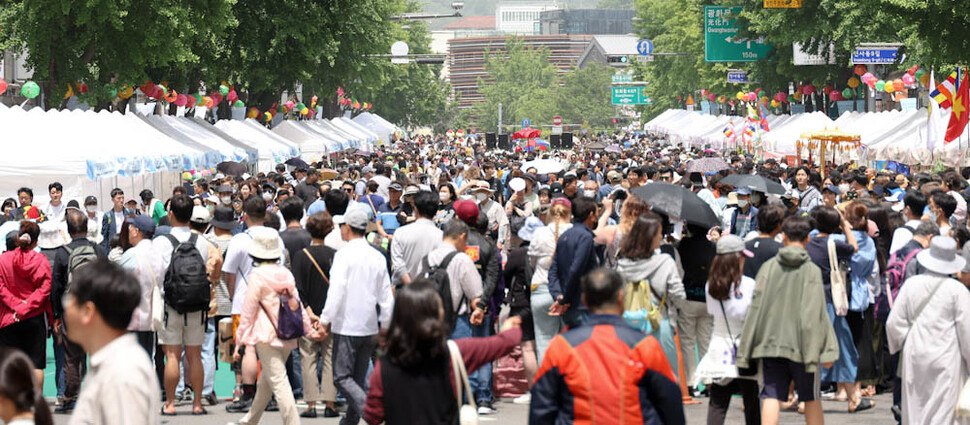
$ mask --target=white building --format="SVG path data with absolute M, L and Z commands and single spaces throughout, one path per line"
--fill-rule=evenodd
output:
M 541 34 L 540 25 L 540 13 L 544 11 L 560 9 L 560 5 L 554 0 L 547 2 L 515 2 L 511 1 L 501 2 L 496 9 L 495 21 L 497 30 L 503 33 L 525 35 L 534 35 Z

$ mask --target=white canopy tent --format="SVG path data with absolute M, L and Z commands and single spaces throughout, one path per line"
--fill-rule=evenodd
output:
M 321 134 L 310 129 L 296 121 L 288 120 L 284 120 L 279 124 L 274 126 L 272 130 L 275 134 L 284 138 L 298 145 L 301 152 L 300 158 L 308 162 L 314 162 L 323 159 L 327 154 L 333 150 L 334 141 Z
M 252 119 L 244 120 L 219 120 L 214 127 L 237 139 L 256 147 L 259 155 L 257 168 L 258 172 L 268 172 L 274 170 L 276 164 L 283 162 L 290 158 L 299 156 L 299 150 L 296 144 L 270 131 Z
M 330 120 L 330 123 L 336 127 L 357 137 L 363 144 L 359 146 L 352 146 L 352 147 L 364 149 L 368 149 L 378 141 L 379 137 L 374 133 L 354 123 L 348 118 L 338 117 Z
M 310 126 L 313 127 L 314 131 L 320 132 L 338 143 L 334 150 L 342 150 L 350 147 L 359 142 L 356 140 L 354 135 L 339 129 L 329 122 L 329 120 L 322 119 L 320 120 L 312 120 L 306 123 Z
M 398 130 L 397 127 L 377 116 L 368 112 L 364 112 L 351 119 L 356 123 L 361 125 L 378 135 L 380 139 L 383 143 L 388 144 L 393 140 L 393 134 Z

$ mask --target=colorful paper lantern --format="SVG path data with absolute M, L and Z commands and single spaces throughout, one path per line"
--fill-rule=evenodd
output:
M 859 64 L 861 65 L 856 65 L 854 68 L 854 74 L 858 76 L 864 75 L 867 71 L 867 69 L 866 65 L 865 65 Z
M 919 68 L 919 66 L 917 65 L 913 65 L 906 73 L 912 76 L 915 76 L 915 74 Z
M 893 82 L 894 91 L 898 92 L 903 91 L 905 87 L 902 80 L 900 79 L 895 79 Z
M 816 89 L 816 88 L 813 84 L 810 84 L 803 86 L 803 90 L 802 93 L 805 95 L 811 95 L 815 93 Z
M 707 93 L 708 100 L 711 102 L 714 102 L 716 99 L 716 95 L 712 93 Z
M 926 87 L 929 87 L 930 81 L 930 74 L 928 73 L 924 73 L 923 75 L 918 78 L 921 84 Z
M 72 84 L 68 83 L 67 87 L 67 91 L 65 92 L 64 97 L 65 100 L 70 98 L 75 95 Z
M 847 83 L 848 87 L 853 89 L 857 88 L 860 84 L 861 83 L 858 77 L 853 77 L 849 79 Z
M 842 96 L 846 98 L 847 99 L 851 99 L 854 97 L 855 93 L 853 89 L 851 88 L 847 88 L 842 91 Z
M 229 87 L 227 85 L 223 84 L 221 84 L 218 89 L 220 94 L 223 96 L 227 96 L 230 91 Z
M 241 100 L 237 100 L 237 101 L 233 103 L 233 107 L 243 107 L 246 105 Z
M 838 101 L 840 98 L 840 93 L 837 91 L 833 90 L 828 93 L 828 96 L 831 101 Z
M 895 90 L 895 88 L 893 82 L 889 81 L 891 82 L 888 82 L 884 83 L 884 88 L 885 92 L 889 93 L 893 93 Z
M 886 82 L 882 80 L 878 80 L 874 85 L 874 89 L 877 91 L 883 91 L 886 85 Z
M 230 90 L 226 96 L 228 100 L 231 103 L 235 103 L 237 99 L 238 101 L 238 96 L 235 90 Z
M 37 83 L 32 81 L 28 81 L 22 86 L 21 93 L 25 98 L 31 99 L 36 98 L 40 93 L 40 88 Z
M 287 101 L 285 104 L 287 110 L 291 110 L 294 109 L 295 105 L 295 102 L 291 101 Z M 280 112 L 284 112 L 286 111 L 282 111 Z
M 790 103 L 796 102 L 796 95 L 794 94 L 787 96 L 787 101 Z
M 904 74 L 901 78 L 902 83 L 906 86 L 913 86 L 916 80 L 914 76 L 908 73 Z
M 188 100 L 187 96 L 183 94 L 177 94 L 175 99 L 173 103 L 177 106 L 179 107 L 183 107 L 187 104 Z
M 304 108 L 300 110 L 301 115 L 305 115 L 304 116 L 308 115 L 310 111 L 309 108 L 304 107 Z
M 4 79 L 0 78 L 0 95 L 4 94 L 6 91 L 8 87 L 8 84 Z
M 165 98 L 166 102 L 170 103 L 174 103 L 177 99 L 179 94 L 175 90 L 171 90 L 170 92 L 165 95 Z
M 828 95 L 835 89 L 830 85 L 825 85 L 823 88 L 823 94 Z
M 271 119 L 272 121 L 273 116 L 270 112 L 267 112 L 263 114 L 263 117 L 264 121 L 269 122 Z
M 123 86 L 122 90 L 118 92 L 118 96 L 122 99 L 127 99 L 134 95 L 134 88 L 127 85 L 126 85 L 124 86 Z
M 259 117 L 260 114 L 258 108 L 252 107 L 248 110 L 246 117 L 249 118 L 255 119 L 255 118 Z
M 761 104 L 768 104 L 770 99 L 766 96 L 763 96 L 758 99 Z
M 914 75 L 914 76 L 916 79 L 921 81 L 922 80 L 922 76 L 926 74 L 926 71 L 922 69 L 917 69 Z
M 214 107 L 217 103 L 213 97 L 206 97 L 206 105 L 209 109 L 210 108 Z
M 736 92 L 736 99 L 740 101 L 741 101 L 745 100 L 747 96 L 746 94 L 742 92 L 738 92 L 737 94 Z
M 778 108 L 781 104 L 778 100 L 772 100 L 770 103 L 771 107 L 774 108 Z

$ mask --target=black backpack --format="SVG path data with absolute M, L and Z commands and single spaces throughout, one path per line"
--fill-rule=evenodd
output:
M 205 260 L 196 246 L 198 235 L 193 233 L 186 242 L 180 243 L 173 235 L 164 235 L 174 245 L 170 263 L 165 275 L 164 286 L 164 302 L 181 314 L 208 310 L 210 301 L 210 284 L 208 280 Z
M 447 272 L 447 268 L 451 260 L 459 253 L 456 251 L 447 254 L 441 262 L 437 266 L 431 267 L 427 255 L 423 260 L 424 271 L 420 276 L 433 282 L 435 288 L 441 299 L 445 317 L 444 320 L 449 327 L 448 332 L 451 333 L 455 326 L 457 318 L 457 312 L 464 300 L 464 295 L 457 308 L 453 305 L 450 282 L 450 279 Z

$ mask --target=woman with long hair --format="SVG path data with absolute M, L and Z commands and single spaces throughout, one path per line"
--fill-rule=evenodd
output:
M 686 299 L 685 291 L 674 256 L 659 252 L 663 235 L 663 220 L 659 215 L 651 211 L 647 211 L 636 218 L 629 232 L 625 234 L 619 248 L 617 270 L 624 278 L 626 282 L 634 282 L 645 281 L 649 282 L 652 303 L 660 308 L 662 318 L 659 328 L 653 330 L 652 335 L 660 341 L 666 356 L 676 374 L 677 368 L 677 350 L 674 338 L 674 330 L 670 320 L 671 305 L 677 305 Z M 624 204 L 629 203 L 634 197 L 630 197 Z
M 542 363 L 543 356 L 551 340 L 561 329 L 560 316 L 549 316 L 549 310 L 554 301 L 548 289 L 548 274 L 559 237 L 566 231 L 572 227 L 570 202 L 564 198 L 556 198 L 552 203 L 546 215 L 546 226 L 536 230 L 532 238 L 528 253 L 534 271 L 531 282 L 530 306 L 532 310 L 535 330 L 535 340 L 538 365 Z
M 710 401 L 707 424 L 712 425 L 723 424 L 733 394 L 740 391 L 743 398 L 746 425 L 757 425 L 761 423 L 757 376 L 743 376 L 734 363 L 736 349 L 755 287 L 755 280 L 742 274 L 745 258 L 753 256 L 739 236 L 728 235 L 719 239 L 716 246 L 716 255 L 711 264 L 706 290 L 708 295 L 706 300 L 707 310 L 715 319 L 711 340 L 706 353 L 700 362 L 694 374 L 694 386 L 703 381 L 710 389 Z
M 39 384 L 35 380 L 33 373 L 35 366 L 29 357 L 22 352 L 14 348 L 0 347 L 0 420 L 7 425 L 53 425 L 51 413 Z
M 24 352 L 32 360 L 35 370 L 35 379 L 39 389 L 43 389 L 44 370 L 46 366 L 46 349 L 47 323 L 44 317 L 51 317 L 50 295 L 51 291 L 51 266 L 46 256 L 35 251 L 40 231 L 38 224 L 32 221 L 21 221 L 17 241 L 18 248 L 0 255 L 0 346 L 14 347 Z
M 616 269 L 620 245 L 625 234 L 630 232 L 633 224 L 640 215 L 649 211 L 649 205 L 637 196 L 629 196 L 620 206 L 619 223 L 615 225 L 607 225 L 607 220 L 612 212 L 613 198 L 603 199 L 604 211 L 596 231 L 594 231 L 594 243 L 605 245 L 605 265 L 611 268 Z
M 450 183 L 444 183 L 438 186 L 439 202 L 439 207 L 434 219 L 436 225 L 441 226 L 455 216 L 453 204 L 458 198 L 454 185 Z
M 458 404 L 450 354 L 447 344 L 450 329 L 445 323 L 443 305 L 433 283 L 425 279 L 418 279 L 397 291 L 390 326 L 384 334 L 384 355 L 375 365 L 371 374 L 364 416 L 367 424 L 453 424 L 458 422 Z M 485 338 L 466 338 L 455 340 L 468 373 L 512 351 L 521 339 L 520 318 L 513 315 L 503 323 L 501 334 Z
M 817 187 L 812 183 L 812 171 L 808 168 L 803 166 L 796 169 L 794 176 L 795 187 L 793 191 L 795 196 L 799 198 L 799 208 L 805 212 L 809 212 L 822 203 L 822 196 Z

